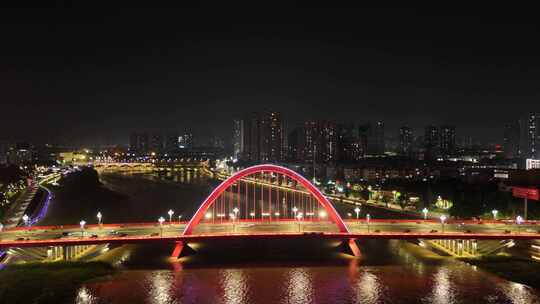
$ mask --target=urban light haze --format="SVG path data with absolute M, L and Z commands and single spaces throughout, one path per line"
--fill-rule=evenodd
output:
M 304 119 L 335 119 L 352 122 L 384 119 L 390 134 L 397 135 L 400 125 L 405 124 L 419 130 L 428 124 L 452 124 L 475 141 L 501 143 L 504 123 L 539 108 L 537 83 L 540 78 L 538 27 L 535 16 L 524 9 L 502 7 L 462 8 L 453 7 L 393 8 L 297 8 L 290 4 L 284 7 L 217 7 L 208 3 L 180 9 L 159 9 L 110 7 L 99 9 L 79 3 L 59 8 L 2 10 L 2 47 L 0 51 L 1 89 L 4 116 L 0 123 L 3 139 L 91 145 L 126 143 L 127 134 L 136 129 L 190 128 L 206 138 L 218 134 L 229 142 L 230 117 L 238 117 L 247 112 L 268 109 L 282 112 L 286 123 L 293 124 Z

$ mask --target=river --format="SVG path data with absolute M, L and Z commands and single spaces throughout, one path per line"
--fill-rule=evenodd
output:
M 326 253 L 313 259 L 291 254 L 289 259 L 261 256 L 254 250 L 231 259 L 225 252 L 211 259 L 204 256 L 190 256 L 174 262 L 167 259 L 170 250 L 169 246 L 128 246 L 114 250 L 121 270 L 109 277 L 86 283 L 77 292 L 76 303 L 429 303 L 540 303 L 540 296 L 537 290 L 524 285 L 512 282 L 450 258 L 441 257 L 413 244 L 403 241 L 386 241 L 375 240 L 359 243 L 362 259 L 353 259 L 343 254 L 335 252 Z M 95 201 L 85 202 L 87 198 L 81 197 L 79 202 L 72 202 L 73 196 L 67 195 L 62 187 L 54 189 L 56 196 L 50 208 L 46 223 L 53 224 L 88 216 L 99 209 L 104 215 L 104 220 L 111 222 L 132 221 L 152 221 L 165 214 L 171 208 L 178 214 L 189 217 L 216 183 L 207 176 L 185 172 L 165 175 L 101 173 L 100 178 L 107 191 L 89 197 Z

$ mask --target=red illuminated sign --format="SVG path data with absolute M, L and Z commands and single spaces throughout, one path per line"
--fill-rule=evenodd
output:
M 540 201 L 540 194 L 538 189 L 534 188 L 513 187 L 512 188 L 512 193 L 514 197 L 525 198 L 538 201 L 539 199 Z

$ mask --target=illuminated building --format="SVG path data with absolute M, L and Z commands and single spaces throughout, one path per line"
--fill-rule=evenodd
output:
M 163 138 L 161 134 L 152 134 L 150 137 L 149 149 L 151 153 L 161 153 L 163 150 Z
M 242 158 L 255 162 L 280 161 L 283 159 L 283 145 L 281 115 L 277 112 L 265 112 L 261 113 L 255 113 L 243 120 L 243 128 L 246 132 L 243 132 L 243 140 L 244 150 L 242 154 Z
M 179 136 L 177 132 L 169 132 L 165 137 L 164 145 L 164 149 L 166 153 L 171 153 L 175 152 L 179 148 L 178 145 L 178 140 Z
M 244 121 L 242 120 L 234 120 L 233 123 L 233 156 L 236 160 L 237 159 L 241 158 L 241 155 L 245 148 L 244 147 Z
M 444 125 L 440 127 L 440 152 L 444 155 L 450 155 L 454 153 L 455 151 L 456 136 L 455 127 L 453 126 L 448 125 Z
M 178 137 L 178 147 L 181 149 L 188 149 L 193 147 L 193 135 L 190 133 L 184 133 Z
M 539 169 L 540 169 L 540 159 L 526 159 L 526 170 Z
M 526 142 L 524 146 L 524 157 L 529 158 L 540 158 L 540 144 L 539 146 L 540 138 L 540 114 L 536 113 L 530 113 L 527 117 L 525 121 L 524 131 L 526 132 L 525 137 Z
M 400 143 L 399 148 L 400 154 L 410 156 L 412 153 L 412 147 L 413 137 L 412 130 L 409 126 L 404 126 L 400 128 L 400 134 L 399 132 L 400 139 Z
M 143 154 L 147 154 L 149 151 L 149 136 L 147 133 L 143 133 L 133 132 L 130 136 L 130 151 L 133 153 Z
M 374 154 L 379 155 L 385 154 L 384 153 L 386 148 L 385 143 L 385 137 L 384 124 L 382 121 L 378 121 L 375 125 L 373 134 L 374 138 L 374 142 L 373 140 L 374 146 L 374 151 L 373 149 Z
M 439 152 L 439 142 L 440 138 L 439 129 L 435 126 L 429 125 L 425 127 L 424 141 L 425 151 L 426 152 L 425 159 L 432 159 L 438 156 Z
M 520 153 L 520 128 L 518 121 L 506 124 L 504 128 L 504 154 L 506 158 L 515 158 L 519 157 Z

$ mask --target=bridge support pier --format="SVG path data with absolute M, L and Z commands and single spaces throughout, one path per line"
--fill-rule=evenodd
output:
M 184 243 L 182 242 L 177 242 L 173 251 L 171 255 L 172 258 L 174 258 L 178 259 L 180 256 L 184 247 Z
M 355 257 L 360 257 L 361 255 L 360 249 L 358 247 L 355 239 L 351 239 L 348 241 L 348 245 L 351 251 Z
M 356 239 L 350 239 L 348 240 L 343 240 L 340 246 L 339 247 L 341 252 L 351 255 L 355 257 L 361 257 L 361 252 L 356 243 Z

